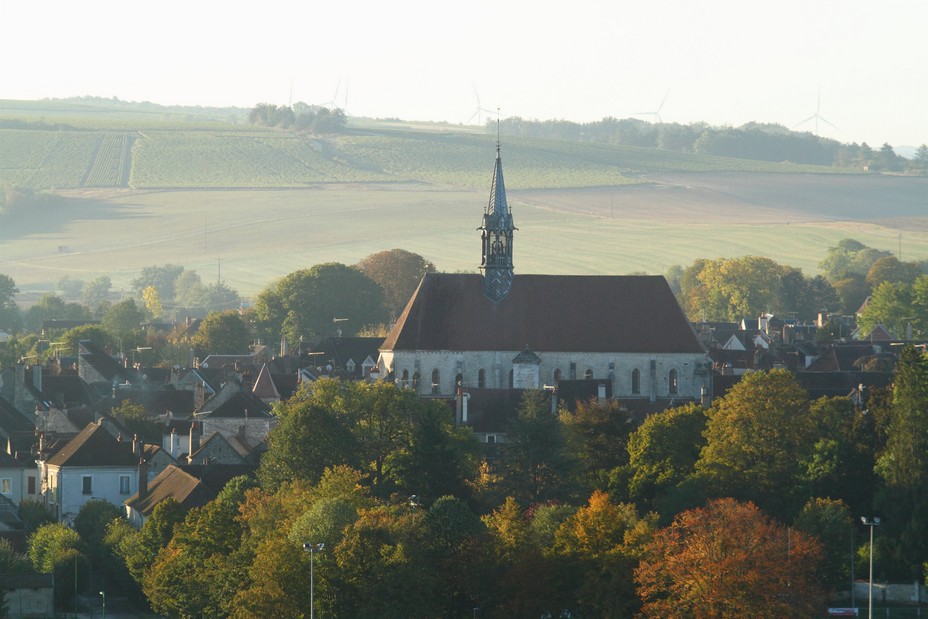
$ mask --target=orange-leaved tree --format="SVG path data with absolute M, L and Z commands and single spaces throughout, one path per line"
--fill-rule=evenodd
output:
M 818 615 L 824 599 L 815 579 L 821 553 L 820 544 L 808 535 L 785 527 L 765 515 L 753 504 L 725 498 L 712 501 L 704 508 L 693 509 L 679 514 L 671 525 L 655 534 L 635 572 L 639 595 L 643 602 L 642 615 L 646 617 L 698 617 L 711 618 L 749 616 L 780 617 L 809 617 Z

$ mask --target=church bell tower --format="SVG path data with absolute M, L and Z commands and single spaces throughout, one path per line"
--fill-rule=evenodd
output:
M 484 214 L 482 224 L 480 228 L 482 240 L 482 258 L 480 268 L 483 278 L 484 294 L 494 302 L 499 302 L 507 296 L 511 289 L 514 276 L 512 254 L 512 245 L 514 228 L 511 212 L 507 202 L 500 153 L 500 145 L 497 141 L 497 154 L 489 201 Z

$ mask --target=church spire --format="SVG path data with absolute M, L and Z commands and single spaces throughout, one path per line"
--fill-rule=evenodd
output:
M 509 294 L 513 281 L 512 243 L 514 227 L 511 212 L 507 202 L 500 153 L 500 144 L 497 140 L 497 154 L 489 201 L 483 217 L 483 222 L 480 228 L 482 240 L 482 258 L 480 270 L 483 275 L 483 284 L 485 296 L 498 303 Z

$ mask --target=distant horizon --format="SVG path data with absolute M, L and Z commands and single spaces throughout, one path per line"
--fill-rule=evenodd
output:
M 157 101 L 124 99 L 116 95 L 110 96 L 90 95 L 79 95 L 48 97 L 37 99 L 1 99 L 7 101 L 36 102 L 59 101 L 69 101 L 85 99 L 115 102 L 130 105 L 150 105 L 167 108 L 192 108 L 208 110 L 228 110 L 233 109 L 246 112 L 261 104 L 268 104 L 282 106 L 291 106 L 297 103 L 322 107 L 324 104 L 313 104 L 303 101 L 295 101 L 287 103 L 275 103 L 268 101 L 259 101 L 250 105 L 211 105 L 176 103 L 165 103 Z M 348 115 L 348 117 L 365 118 L 372 120 L 387 122 L 391 120 L 408 123 L 420 123 L 467 127 L 481 127 L 485 125 L 474 125 L 458 122 L 391 117 L 392 118 Z M 683 125 L 704 123 L 711 127 L 717 128 L 728 127 L 738 128 L 746 124 L 754 123 L 776 125 L 795 132 L 803 132 L 816 133 L 800 128 L 791 128 L 781 123 L 773 122 L 762 123 L 750 120 L 738 126 L 726 125 L 717 125 L 697 120 L 690 123 L 677 123 Z M 897 155 L 909 158 L 921 144 L 891 144 Z M 568 119 L 549 119 L 523 118 L 523 120 L 534 122 L 572 122 L 580 125 L 599 122 L 606 117 L 589 121 L 575 121 Z M 617 120 L 640 120 L 645 123 L 658 124 L 656 120 L 648 120 L 629 116 Z M 875 144 L 867 144 L 877 151 L 884 143 Z M 830 139 L 845 144 L 850 144 L 839 139 L 820 136 L 825 139 Z M 500 117 L 504 120 L 508 117 Z M 665 124 L 671 124 L 668 120 Z
M 101 0 L 90 5 L 54 0 L 39 3 L 0 0 L 0 20 L 6 26 L 0 53 L 10 60 L 0 70 L 0 98 L 19 100 L 97 96 L 164 105 L 249 108 L 260 102 L 285 105 L 292 101 L 342 107 L 349 116 L 472 125 L 489 116 L 554 119 L 586 123 L 609 117 L 737 127 L 752 121 L 808 131 L 842 142 L 915 147 L 928 142 L 928 91 L 922 42 L 928 4 L 919 0 L 786 0 L 774 6 L 723 0 L 689 3 L 672 0 L 580 0 L 557 12 L 525 0 L 476 0 L 439 15 L 426 0 L 399 0 L 388 4 L 366 0 L 316 4 L 271 0 L 258 11 L 244 11 L 215 0 L 194 3 L 166 0 L 156 7 Z

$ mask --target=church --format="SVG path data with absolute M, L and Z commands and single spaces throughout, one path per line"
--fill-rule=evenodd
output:
M 600 397 L 616 398 L 638 410 L 657 410 L 687 401 L 697 401 L 709 395 L 711 380 L 706 353 L 663 276 L 600 276 L 515 274 L 514 265 L 514 222 L 505 189 L 499 143 L 489 199 L 480 225 L 482 252 L 479 274 L 427 273 L 379 349 L 382 376 L 391 376 L 400 387 L 414 389 L 423 397 L 452 398 L 465 391 L 488 390 L 556 389 L 567 381 L 590 381 L 598 387 Z

